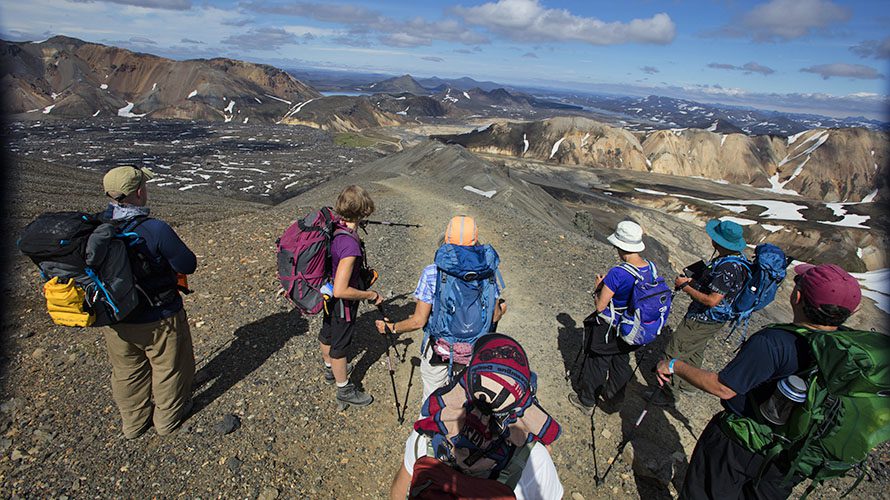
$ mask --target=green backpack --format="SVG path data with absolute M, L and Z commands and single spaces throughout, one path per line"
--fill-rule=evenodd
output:
M 831 332 L 821 332 L 789 324 L 779 324 L 769 326 L 792 332 L 808 341 L 815 365 L 799 374 L 807 381 L 807 397 L 804 403 L 795 407 L 785 425 L 774 428 L 761 421 L 730 415 L 725 417 L 723 423 L 749 448 L 766 456 L 761 474 L 772 460 L 780 459 L 790 465 L 786 480 L 797 474 L 812 480 L 804 496 L 826 480 L 843 476 L 852 468 L 860 466 L 860 476 L 850 489 L 855 488 L 864 475 L 864 463 L 871 450 L 890 439 L 890 336 L 878 332 L 853 330 L 843 327 Z

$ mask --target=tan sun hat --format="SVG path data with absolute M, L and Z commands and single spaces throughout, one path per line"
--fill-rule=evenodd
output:
M 121 166 L 112 169 L 106 173 L 103 179 L 104 188 L 106 195 L 116 200 L 128 196 L 133 193 L 148 180 L 154 178 L 155 174 L 147 168 L 138 168 L 134 166 Z

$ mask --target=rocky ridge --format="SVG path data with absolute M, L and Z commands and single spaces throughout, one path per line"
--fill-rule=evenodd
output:
M 119 424 L 107 381 L 109 368 L 99 331 L 76 332 L 51 324 L 41 306 L 34 266 L 20 256 L 11 259 L 11 279 L 5 291 L 11 302 L 1 329 L 7 349 L 0 401 L 0 475 L 7 495 L 23 497 L 89 496 L 382 498 L 401 459 L 409 425 L 398 426 L 386 367 L 387 345 L 371 328 L 378 315 L 365 306 L 357 327 L 354 376 L 376 399 L 371 407 L 337 413 L 331 388 L 323 384 L 317 350 L 318 317 L 300 318 L 276 293 L 273 239 L 297 217 L 332 200 L 343 186 L 356 181 L 370 190 L 378 208 L 373 218 L 424 224 L 417 230 L 374 227 L 364 237 L 373 266 L 381 272 L 380 290 L 391 298 L 388 314 L 405 318 L 413 308 L 410 296 L 421 269 L 431 260 L 441 231 L 451 214 L 464 213 L 478 218 L 481 236 L 500 252 L 509 308 L 498 330 L 517 337 L 525 346 L 539 379 L 539 401 L 564 427 L 552 453 L 568 498 L 670 498 L 680 480 L 698 434 L 718 405 L 715 398 L 700 395 L 682 402 L 678 410 L 652 408 L 602 488 L 593 485 L 592 439 L 601 474 L 640 413 L 653 356 L 645 349 L 638 360 L 643 366 L 629 386 L 626 402 L 615 412 L 598 412 L 594 423 L 566 401 L 568 387 L 563 378 L 580 344 L 580 323 L 592 307 L 592 274 L 606 269 L 616 260 L 614 249 L 587 236 L 564 219 L 573 209 L 515 176 L 508 169 L 479 160 L 462 149 L 432 143 L 369 164 L 274 207 L 262 207 L 220 197 L 187 195 L 162 188 L 152 189 L 153 213 L 170 221 L 199 256 L 199 269 L 189 280 L 196 293 L 185 298 L 203 382 L 197 389 L 195 413 L 175 436 L 163 439 L 151 431 L 136 441 L 119 440 Z M 37 162 L 12 170 L 21 179 L 11 232 L 42 211 L 102 206 L 101 175 Z M 396 361 L 398 398 L 403 403 L 413 374 L 406 412 L 408 422 L 419 410 L 419 375 Z M 887 449 L 874 454 L 875 473 L 854 494 L 862 498 L 878 497 L 890 483 L 886 468 Z M 717 341 L 708 349 L 706 368 L 723 366 L 735 346 Z M 818 492 L 825 498 L 837 497 L 853 480 L 831 481 Z M 420 333 L 400 336 L 398 349 L 415 356 Z M 764 316 L 756 316 L 752 329 L 783 314 L 772 304 Z M 672 267 L 653 243 L 653 257 L 662 270 Z M 686 306 L 678 301 L 672 324 Z

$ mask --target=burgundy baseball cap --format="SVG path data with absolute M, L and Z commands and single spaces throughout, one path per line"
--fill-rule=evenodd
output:
M 861 300 L 861 293 L 860 286 L 857 280 L 842 268 L 834 264 L 823 264 L 817 265 L 801 264 L 794 267 L 794 271 L 800 277 L 795 280 L 802 295 L 806 302 L 812 306 L 819 307 L 826 305 L 833 305 L 842 307 L 852 312 L 856 310 Z

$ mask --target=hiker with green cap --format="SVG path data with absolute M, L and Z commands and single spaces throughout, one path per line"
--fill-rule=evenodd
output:
M 749 274 L 749 263 L 742 253 L 746 247 L 742 226 L 734 222 L 715 219 L 706 222 L 706 232 L 710 236 L 715 255 L 705 264 L 703 272 L 695 277 L 682 276 L 675 278 L 674 288 L 689 295 L 692 301 L 683 320 L 675 329 L 666 350 L 667 359 L 680 359 L 696 367 L 701 367 L 707 344 L 731 318 L 730 311 L 732 302 L 742 290 Z M 664 391 L 664 396 L 653 398 L 653 404 L 673 404 L 676 392 Z M 684 395 L 693 395 L 696 389 L 681 379 L 674 388 Z
M 153 425 L 159 435 L 171 434 L 188 416 L 192 407 L 192 385 L 195 369 L 192 340 L 178 285 L 178 276 L 194 273 L 197 265 L 196 256 L 166 222 L 150 217 L 147 184 L 155 176 L 149 169 L 123 165 L 107 172 L 103 179 L 104 191 L 111 201 L 101 218 L 115 224 L 120 231 L 136 233 L 139 237 L 133 249 L 141 258 L 129 260 L 140 294 L 140 305 L 121 321 L 110 326 L 105 333 L 108 355 L 112 369 L 112 394 L 123 420 L 123 436 L 128 439 L 137 438 Z
M 789 497 L 795 485 L 806 478 L 813 480 L 804 496 L 824 480 L 842 476 L 855 466 L 864 466 L 870 451 L 890 438 L 890 336 L 874 331 L 858 331 L 842 326 L 860 305 L 861 291 L 857 279 L 835 264 L 799 265 L 795 267 L 795 285 L 790 295 L 793 323 L 770 325 L 745 340 L 735 357 L 718 373 L 704 370 L 678 358 L 660 361 L 656 369 L 660 385 L 676 377 L 720 398 L 723 409 L 706 425 L 693 452 L 679 497 L 686 499 L 762 498 L 781 499 Z

